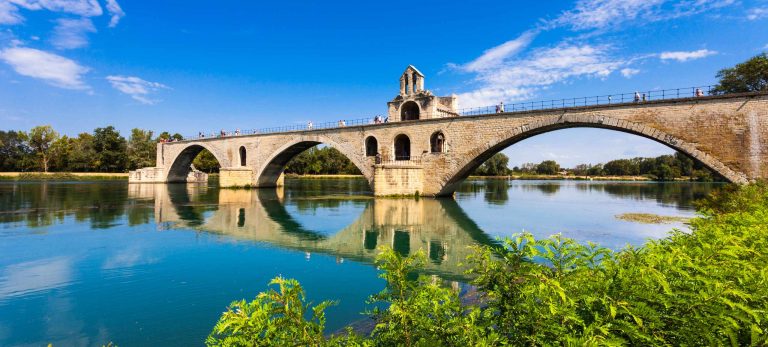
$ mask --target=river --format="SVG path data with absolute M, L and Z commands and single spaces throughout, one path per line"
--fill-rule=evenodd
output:
M 687 183 L 467 180 L 452 199 L 374 199 L 365 181 L 357 179 L 287 180 L 285 188 L 252 190 L 217 189 L 215 181 L 208 185 L 129 185 L 124 182 L 0 182 L 0 346 L 46 345 L 71 346 L 101 345 L 111 341 L 121 346 L 152 345 L 200 346 L 222 312 L 231 301 L 255 297 L 275 275 L 299 279 L 313 302 L 329 299 L 340 300 L 338 305 L 327 310 L 329 332 L 362 318 L 366 298 L 384 287 L 372 263 L 378 246 L 389 246 L 406 255 L 422 248 L 429 257 L 425 272 L 460 284 L 467 280 L 460 265 L 473 245 L 493 244 L 499 238 L 526 230 L 541 238 L 558 232 L 581 241 L 593 241 L 614 250 L 664 236 L 673 228 L 685 229 L 685 224 L 644 224 L 616 219 L 621 213 L 644 213 L 684 217 L 695 216 L 693 201 L 706 195 L 717 184 Z

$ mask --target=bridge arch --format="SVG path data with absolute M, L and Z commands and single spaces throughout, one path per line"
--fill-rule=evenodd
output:
M 190 171 L 193 160 L 205 149 L 212 153 L 221 167 L 228 166 L 224 156 L 219 153 L 216 149 L 208 145 L 204 142 L 193 142 L 179 151 L 173 159 L 167 170 L 167 182 L 171 183 L 178 182 L 187 182 L 187 176 Z
M 483 145 L 467 151 L 465 155 L 457 160 L 457 164 L 444 174 L 441 181 L 445 183 L 437 195 L 442 196 L 451 196 L 461 182 L 465 179 L 479 166 L 498 152 L 520 141 L 548 132 L 571 128 L 598 128 L 618 131 L 644 137 L 660 143 L 678 151 L 700 162 L 710 169 L 732 182 L 739 183 L 747 183 L 745 175 L 731 169 L 715 158 L 695 148 L 695 146 L 680 139 L 659 130 L 640 124 L 604 116 L 594 117 L 582 117 L 567 115 L 562 115 L 552 122 L 544 120 L 516 127 L 500 134 Z
M 257 172 L 257 186 L 262 187 L 276 186 L 279 179 L 289 161 L 296 156 L 306 150 L 320 144 L 328 145 L 336 149 L 352 162 L 360 171 L 372 188 L 373 176 L 372 165 L 365 159 L 364 152 L 359 150 L 352 150 L 328 137 L 321 135 L 315 135 L 311 136 L 303 136 L 297 139 L 290 141 L 277 149 L 265 160 Z

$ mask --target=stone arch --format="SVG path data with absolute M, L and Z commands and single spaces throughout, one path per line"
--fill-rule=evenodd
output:
M 245 166 L 247 165 L 247 152 L 245 146 L 240 146 L 239 151 L 239 160 L 240 166 L 244 167 Z
M 375 156 L 378 152 L 378 143 L 377 139 L 373 136 L 368 136 L 365 141 L 365 150 L 366 156 Z
M 226 167 L 228 162 L 219 152 L 202 142 L 195 142 L 188 145 L 178 153 L 167 170 L 167 182 L 171 183 L 180 182 L 186 182 L 188 173 L 190 172 L 192 162 L 203 149 L 206 149 L 213 154 L 221 167 Z
M 636 123 L 603 116 L 593 116 L 589 117 L 570 115 L 563 115 L 555 119 L 543 120 L 520 126 L 503 133 L 480 146 L 468 151 L 466 155 L 458 160 L 456 164 L 442 177 L 443 186 L 437 195 L 442 196 L 450 196 L 457 189 L 459 184 L 472 172 L 484 162 L 498 152 L 518 142 L 534 136 L 553 131 L 579 127 L 598 128 L 619 131 L 647 138 L 660 143 L 678 151 L 700 162 L 730 181 L 736 183 L 746 183 L 748 180 L 745 175 L 731 169 L 715 158 L 697 149 L 694 145 L 656 129 Z
M 292 158 L 304 151 L 319 144 L 325 144 L 337 149 L 355 165 L 361 172 L 371 186 L 373 181 L 373 173 L 372 166 L 367 163 L 364 156 L 361 156 L 359 150 L 351 150 L 326 136 L 318 135 L 313 136 L 303 136 L 287 143 L 276 150 L 264 162 L 257 172 L 257 186 L 262 187 L 276 186 L 278 180 L 284 171 L 285 167 Z
M 411 141 L 409 137 L 405 134 L 399 134 L 394 138 L 393 145 L 394 160 L 401 160 L 406 161 L 411 159 Z
M 420 107 L 416 102 L 412 101 L 407 101 L 401 105 L 400 110 L 400 121 L 419 120 L 420 118 Z
M 435 131 L 430 137 L 430 153 L 441 153 L 445 152 L 445 134 L 441 131 Z

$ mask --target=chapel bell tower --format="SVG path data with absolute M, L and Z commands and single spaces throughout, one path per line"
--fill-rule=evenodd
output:
M 458 116 L 457 109 L 457 97 L 454 95 L 446 97 L 439 97 L 434 95 L 424 87 L 424 75 L 412 65 L 409 65 L 400 77 L 400 93 L 392 101 L 388 102 L 388 116 L 390 122 L 397 121 L 407 121 L 425 119 L 440 118 Z

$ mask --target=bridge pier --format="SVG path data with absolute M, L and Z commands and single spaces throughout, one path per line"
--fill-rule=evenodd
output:
M 379 164 L 374 166 L 374 175 L 372 188 L 375 196 L 408 196 L 421 195 L 425 193 L 424 186 L 424 170 L 422 166 L 414 164 L 405 161 L 401 163 Z
M 221 167 L 219 171 L 219 183 L 220 187 L 250 187 L 255 186 L 253 178 L 254 174 L 252 169 L 247 167 L 233 167 L 225 168 Z

